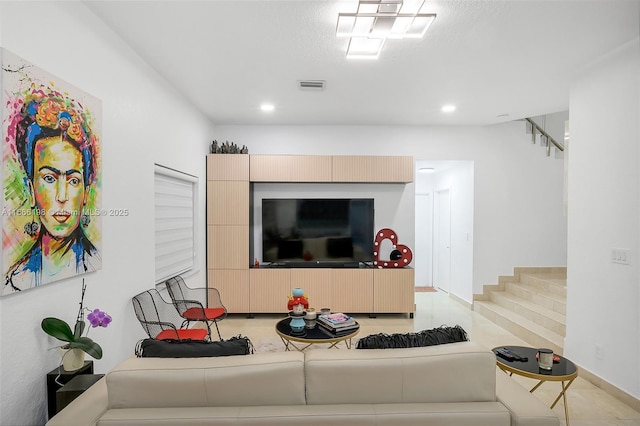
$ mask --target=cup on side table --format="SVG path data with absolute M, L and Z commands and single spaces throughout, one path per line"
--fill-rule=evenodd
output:
M 306 325 L 306 329 L 311 329 L 315 328 L 316 324 L 316 319 L 317 315 L 314 308 L 311 308 L 307 309 L 306 314 L 304 318 Z
M 553 364 L 553 350 L 544 348 L 539 348 L 537 354 L 539 368 L 546 370 L 552 370 Z

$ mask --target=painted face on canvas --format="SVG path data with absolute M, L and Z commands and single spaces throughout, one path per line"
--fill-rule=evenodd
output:
M 36 144 L 34 156 L 34 177 L 33 181 L 35 200 L 41 223 L 50 235 L 56 238 L 63 238 L 69 236 L 79 225 L 83 206 L 85 199 L 85 189 L 83 177 L 83 162 L 81 152 L 69 142 L 57 137 L 40 139 Z

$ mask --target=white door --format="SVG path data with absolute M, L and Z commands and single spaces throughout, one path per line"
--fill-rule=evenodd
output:
M 435 191 L 434 206 L 434 286 L 444 291 L 449 292 L 450 288 L 450 271 L 451 257 L 450 253 L 451 235 L 451 222 L 450 199 L 449 189 Z
M 422 194 L 416 194 L 416 198 L 415 231 L 416 235 L 413 266 L 415 270 L 415 287 L 433 287 L 433 281 L 432 273 L 433 269 L 433 198 L 432 193 L 424 193 Z

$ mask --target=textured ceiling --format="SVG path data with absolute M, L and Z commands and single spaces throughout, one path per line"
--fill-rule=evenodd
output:
M 341 12 L 356 12 L 357 1 L 274 1 L 214 0 L 186 1 L 90 1 L 84 3 L 142 57 L 216 124 L 368 124 L 403 125 L 481 125 L 568 110 L 570 84 L 573 76 L 592 61 L 639 35 L 638 0 L 426 0 L 423 11 L 438 15 L 423 39 L 388 40 L 378 60 L 348 60 L 345 56 L 348 40 L 335 37 L 336 16 Z M 302 91 L 297 86 L 298 80 L 326 80 L 325 91 Z M 259 110 L 261 102 L 272 102 L 276 109 L 269 114 Z M 454 103 L 458 110 L 446 115 L 440 111 L 441 105 Z

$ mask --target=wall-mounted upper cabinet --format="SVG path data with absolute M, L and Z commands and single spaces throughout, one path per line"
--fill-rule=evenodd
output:
M 255 182 L 331 182 L 331 156 L 305 156 L 283 155 L 251 155 L 250 164 L 250 181 Z
M 409 156 L 332 156 L 332 181 L 336 182 L 399 183 L 408 183 L 413 182 L 413 174 L 414 168 L 413 157 Z
M 211 154 L 207 156 L 207 180 L 226 181 L 245 181 L 249 179 L 249 154 Z
M 336 182 L 345 183 L 349 182 L 368 183 L 408 183 L 413 182 L 413 172 L 414 168 L 413 157 L 409 156 L 306 156 L 284 155 L 250 155 L 250 182 Z

